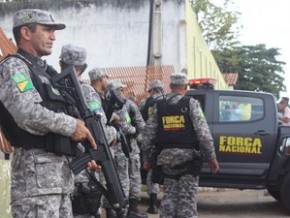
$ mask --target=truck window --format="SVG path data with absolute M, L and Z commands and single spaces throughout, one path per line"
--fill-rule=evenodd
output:
M 263 102 L 261 99 L 252 97 L 234 96 L 225 95 L 223 96 L 219 96 L 219 121 L 226 122 L 245 122 L 258 120 L 264 117 L 264 109 Z

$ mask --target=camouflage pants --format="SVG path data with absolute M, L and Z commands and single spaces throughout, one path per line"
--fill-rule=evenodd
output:
M 151 194 L 158 194 L 160 190 L 159 188 L 159 184 L 155 183 L 152 183 L 152 169 L 151 169 L 147 171 L 146 182 L 148 190 L 148 194 L 150 195 Z
M 117 155 L 115 155 L 114 159 L 117 173 L 120 179 L 121 185 L 125 195 L 126 199 L 130 198 L 129 197 L 129 191 L 130 187 L 129 178 L 129 171 L 128 160 L 125 155 L 121 154 Z
M 140 160 L 140 155 L 138 154 L 133 154 L 133 151 L 130 155 L 129 168 L 129 183 L 130 181 L 129 198 L 131 199 L 135 199 L 140 200 L 141 186 L 141 174 L 140 169 L 141 165 Z
M 46 217 L 53 218 L 69 218 L 73 217 L 70 197 L 68 194 L 64 195 L 60 195 L 58 194 L 54 195 L 50 195 L 36 196 L 22 199 L 12 203 L 12 216 L 15 218 L 23 218 L 21 217 L 30 218 Z
M 21 148 L 15 148 L 13 159 L 11 165 L 11 199 L 12 213 L 13 217 L 28 217 L 26 218 L 34 217 L 49 217 L 53 218 L 62 217 L 72 217 L 72 206 L 70 196 L 73 190 L 73 176 L 65 156 L 59 156 L 49 152 L 46 152 L 42 149 L 30 149 L 26 150 Z
M 198 177 L 194 177 L 191 175 L 184 175 L 178 180 L 173 179 L 165 178 L 164 183 L 164 196 L 161 202 L 160 213 L 160 218 L 197 218 L 198 214 L 197 213 L 197 205 L 196 198 L 198 183 Z

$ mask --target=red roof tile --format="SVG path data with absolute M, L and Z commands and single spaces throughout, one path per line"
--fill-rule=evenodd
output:
M 239 77 L 238 73 L 224 73 L 222 74 L 225 81 L 227 85 L 231 86 L 235 86 L 238 80 L 238 75 Z
M 6 56 L 9 54 L 12 54 L 16 52 L 17 48 L 15 44 L 14 44 L 10 38 L 9 40 L 0 26 L 0 61 Z

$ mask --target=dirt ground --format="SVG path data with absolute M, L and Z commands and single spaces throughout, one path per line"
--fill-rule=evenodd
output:
M 287 211 L 280 202 L 277 201 L 262 190 L 250 190 L 218 189 L 201 189 L 198 194 L 198 206 L 199 218 L 233 218 L 231 217 L 240 218 L 274 218 L 283 218 L 290 217 L 290 212 Z M 148 196 L 146 192 L 146 188 L 144 185 L 142 188 L 142 199 L 139 207 L 142 212 L 146 212 L 149 204 L 149 200 Z M 6 217 L 4 212 L 4 217 L 1 209 L 5 204 L 9 205 L 8 195 L 2 192 L 0 200 L 1 205 L 0 206 L 1 218 Z M 2 171 L 1 181 L 1 185 L 5 185 L 8 181 L 2 180 L 5 178 L 2 173 L 8 173 L 5 166 L 9 164 L 6 161 L 5 164 L 1 167 Z M 159 214 L 155 215 L 148 214 L 148 218 L 158 218 Z M 162 197 L 162 192 L 158 196 L 159 202 Z M 0 160 L 3 160 L 3 156 L 0 151 Z M 8 187 L 2 187 L 2 191 L 8 189 Z M 0 162 L 4 163 L 3 161 Z
M 283 218 L 290 217 L 290 212 L 287 211 L 280 202 L 278 202 L 273 198 L 267 194 L 264 190 L 245 190 L 225 189 L 213 190 L 207 189 L 198 192 L 198 208 L 199 218 L 263 218 L 265 217 L 270 218 Z M 142 203 L 140 206 L 141 211 L 145 212 L 148 206 L 149 200 L 146 193 L 142 191 Z M 150 218 L 158 218 L 160 215 L 154 215 L 148 214 Z M 163 196 L 160 194 L 159 199 Z

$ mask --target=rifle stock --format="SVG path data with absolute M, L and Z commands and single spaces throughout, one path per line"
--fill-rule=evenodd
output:
M 71 161 L 70 166 L 74 174 L 78 174 L 82 170 L 86 169 L 87 164 L 90 160 L 94 160 L 102 166 L 102 170 L 105 177 L 106 183 L 106 190 L 104 187 L 102 190 L 113 208 L 117 210 L 122 208 L 126 206 L 125 196 L 122 189 L 121 185 L 120 180 L 116 171 L 112 155 L 110 151 L 109 147 L 103 128 L 100 117 L 94 113 L 90 111 L 85 102 L 85 100 L 82 94 L 79 82 L 76 77 L 74 67 L 70 67 L 65 70 L 52 78 L 52 81 L 55 85 L 60 91 L 62 95 L 68 95 L 75 100 L 75 104 L 79 111 L 81 116 L 85 123 L 87 127 L 90 131 L 96 142 L 98 146 L 97 150 L 92 149 L 86 140 L 83 144 L 86 149 L 86 151 L 82 156 L 78 157 Z

